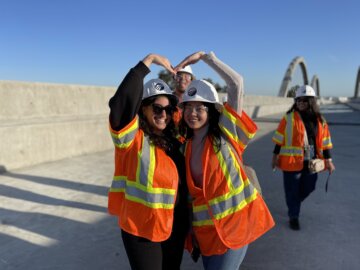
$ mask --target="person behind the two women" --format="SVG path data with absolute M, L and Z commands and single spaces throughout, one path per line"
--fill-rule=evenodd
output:
M 332 144 L 328 125 L 320 111 L 318 106 L 314 89 L 308 85 L 303 85 L 297 89 L 294 104 L 281 120 L 277 129 L 272 139 L 275 144 L 272 161 L 272 169 L 278 167 L 283 171 L 283 175 L 286 203 L 288 208 L 289 224 L 291 229 L 296 230 L 300 230 L 299 218 L 301 203 L 310 193 L 314 191 L 318 175 L 309 171 L 308 166 L 310 159 L 319 158 L 325 160 L 326 169 L 331 173 L 335 170 L 330 151 Z M 304 145 L 305 134 L 307 136 L 306 151 Z
M 172 116 L 177 104 L 177 99 L 167 84 L 159 79 L 153 79 L 143 84 L 144 77 L 150 72 L 150 64 L 156 64 L 162 66 L 175 75 L 173 68 L 165 57 L 155 54 L 149 54 L 127 73 L 114 95 L 109 101 L 110 111 L 110 130 L 115 148 L 115 171 L 111 187 L 108 196 L 108 210 L 110 214 L 118 216 L 118 222 L 121 229 L 122 240 L 132 269 L 146 270 L 179 269 L 183 254 L 185 238 L 189 227 L 188 209 L 184 157 L 180 150 L 180 144 L 176 138 L 175 128 Z
M 174 95 L 178 98 L 178 102 L 182 102 L 182 98 L 184 93 L 191 81 L 195 79 L 191 66 L 186 66 L 178 70 L 177 71 L 175 77 L 174 75 L 175 84 L 175 88 L 173 92 Z
M 188 140 L 185 151 L 185 155 L 188 187 L 192 202 L 192 228 L 194 240 L 194 245 L 200 248 L 203 264 L 205 269 L 227 270 L 238 269 L 246 253 L 247 245 L 262 235 L 275 225 L 270 213 L 260 194 L 249 181 L 242 164 L 242 155 L 249 142 L 255 135 L 257 128 L 254 122 L 242 111 L 243 85 L 242 77 L 236 72 L 217 58 L 214 53 L 197 52 L 184 59 L 175 69 L 197 62 L 201 59 L 216 71 L 226 82 L 229 102 L 224 105 L 219 102 L 219 98 L 214 86 L 205 80 L 195 80 L 190 83 L 183 97 L 183 102 L 179 104 L 183 109 L 183 118 L 179 129 Z

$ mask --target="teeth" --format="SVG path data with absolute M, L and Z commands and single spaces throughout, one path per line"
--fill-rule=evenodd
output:
M 161 123 L 165 123 L 165 119 L 157 119 L 154 121 Z

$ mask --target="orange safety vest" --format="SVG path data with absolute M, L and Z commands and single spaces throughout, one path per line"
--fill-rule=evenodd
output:
M 150 143 L 148 138 L 139 127 L 139 121 L 137 115 L 129 124 L 120 131 L 110 130 L 115 148 L 115 171 L 111 187 L 108 194 L 108 210 L 110 214 L 115 215 L 119 217 L 119 226 L 125 231 L 136 236 L 143 237 L 155 242 L 159 242 L 168 239 L 172 230 L 174 205 L 176 199 L 178 183 L 178 174 L 176 165 L 172 160 L 161 148 L 157 147 Z
M 175 111 L 173 115 L 173 119 L 176 127 L 177 126 L 178 126 L 182 117 L 182 109 L 178 107 L 177 106 L 177 111 Z
M 179 107 L 177 107 L 177 111 L 174 112 L 173 116 L 173 120 L 175 124 L 175 127 L 178 129 L 180 122 L 182 118 L 182 109 Z M 185 138 L 179 134 L 179 133 L 178 131 L 177 137 L 178 141 L 182 143 L 186 142 L 185 141 Z
M 304 153 L 304 137 L 305 127 L 299 113 L 295 111 L 285 115 L 280 122 L 279 125 L 272 138 L 273 142 L 281 146 L 281 149 L 279 155 L 279 169 L 286 171 L 299 171 L 303 169 Z M 317 122 L 316 147 L 316 156 L 323 159 L 323 150 L 332 148 L 332 144 L 330 134 L 327 124 L 324 119 L 322 124 L 319 118 Z
M 192 141 L 187 142 L 185 153 L 186 157 L 187 181 L 192 201 L 193 217 L 192 226 L 202 254 L 206 256 L 225 253 L 228 248 L 236 249 L 244 246 L 252 242 L 274 226 L 274 221 L 264 201 L 259 193 L 249 180 L 239 160 L 249 141 L 254 137 L 257 128 L 254 122 L 243 111 L 241 117 L 226 103 L 220 119 L 219 125 L 224 135 L 221 139 L 221 149 L 217 152 L 209 138 L 206 138 L 201 162 L 203 170 L 203 189 L 195 187 L 192 179 L 190 167 L 190 160 L 192 148 Z

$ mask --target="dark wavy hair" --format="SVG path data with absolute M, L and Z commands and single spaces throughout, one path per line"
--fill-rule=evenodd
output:
M 207 134 L 207 135 L 212 143 L 215 147 L 216 152 L 220 151 L 221 143 L 221 131 L 219 125 L 220 112 L 216 109 L 214 104 L 210 103 L 203 102 L 204 106 L 208 107 L 209 128 Z M 183 116 L 179 124 L 179 131 L 180 135 L 184 137 L 185 139 L 189 139 L 193 137 L 194 133 L 192 129 L 187 125 L 184 119 L 184 110 L 183 112 Z
M 170 121 L 167 125 L 165 129 L 163 130 L 162 135 L 155 134 L 152 126 L 148 122 L 143 112 L 142 108 L 148 106 L 152 105 L 158 97 L 163 96 L 168 98 L 171 106 L 176 107 L 177 102 L 175 97 L 173 98 L 168 95 L 157 95 L 145 99 L 142 101 L 138 112 L 139 118 L 139 126 L 144 132 L 146 136 L 148 136 L 151 143 L 161 148 L 165 151 L 170 151 L 174 146 L 173 142 L 176 137 L 177 132 L 175 126 L 172 116 Z
M 305 113 L 311 118 L 319 119 L 322 122 L 320 123 L 324 123 L 325 120 L 320 111 L 320 109 L 317 103 L 317 101 L 315 97 L 306 97 L 308 101 L 309 107 L 309 108 Z M 290 109 L 286 112 L 288 114 L 294 111 L 298 111 L 297 105 L 296 103 L 296 99 L 294 99 L 294 103 Z

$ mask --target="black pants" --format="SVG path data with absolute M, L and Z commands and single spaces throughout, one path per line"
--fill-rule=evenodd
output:
M 130 234 L 122 230 L 121 232 L 124 245 L 132 270 L 179 270 L 183 255 L 186 232 L 173 232 L 170 237 L 170 238 L 162 242 L 153 242 L 147 239 Z
M 301 202 L 307 198 L 311 192 L 315 191 L 316 182 L 318 177 L 317 173 L 310 173 L 307 168 L 301 171 L 293 172 L 285 171 L 283 172 L 284 186 L 285 191 L 286 203 L 288 207 L 288 216 L 291 218 L 298 218 L 300 213 Z

